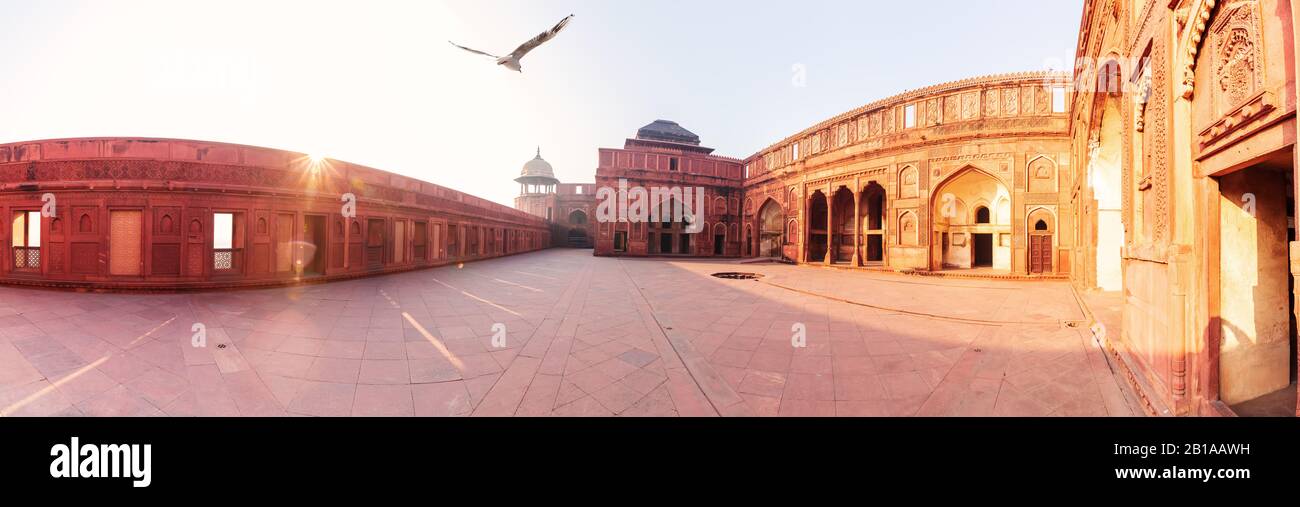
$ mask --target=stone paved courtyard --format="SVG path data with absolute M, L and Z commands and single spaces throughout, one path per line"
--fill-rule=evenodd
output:
M 1086 317 L 1066 282 L 1015 282 L 932 278 L 776 264 L 723 261 L 595 258 L 589 250 L 551 250 L 482 262 L 338 283 L 272 289 L 183 294 L 96 294 L 0 287 L 0 415 L 177 416 L 460 416 L 693 416 L 1134 415 L 1130 402 L 1085 327 L 1064 325 Z M 766 275 L 760 281 L 711 278 L 710 273 L 743 270 Z M 191 346 L 198 322 L 206 333 L 207 347 Z M 805 331 L 806 347 L 791 346 L 796 323 Z

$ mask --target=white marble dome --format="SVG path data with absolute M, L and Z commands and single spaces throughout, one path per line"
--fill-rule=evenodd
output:
M 521 171 L 521 177 L 533 177 L 554 178 L 554 174 L 552 166 L 541 157 L 539 149 L 537 156 L 533 159 L 525 163 Z

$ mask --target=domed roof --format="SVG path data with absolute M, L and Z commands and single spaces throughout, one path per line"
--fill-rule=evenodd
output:
M 677 123 L 673 121 L 659 119 L 637 130 L 637 139 L 662 141 L 693 145 L 699 146 L 700 142 L 699 136 L 682 127 Z
M 524 164 L 520 176 L 522 178 L 531 177 L 555 179 L 552 166 L 541 157 L 539 148 L 536 157 Z

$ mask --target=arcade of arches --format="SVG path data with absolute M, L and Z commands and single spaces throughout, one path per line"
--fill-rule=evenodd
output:
M 782 241 L 779 257 L 796 262 L 893 270 L 923 271 L 997 277 L 1066 278 L 1071 275 L 1075 221 L 1058 218 L 1075 210 L 1068 184 L 1079 176 L 1072 168 L 1068 115 L 1064 100 L 1069 76 L 1052 73 L 1027 73 L 978 78 L 932 86 L 880 101 L 828 120 L 746 159 L 745 200 L 765 203 L 759 211 L 746 214 L 746 221 L 763 231 L 759 237 L 747 237 L 760 257 L 778 257 L 773 242 Z M 1045 230 L 1031 231 L 1030 212 L 1048 216 Z M 777 214 L 784 211 L 785 228 L 776 227 Z

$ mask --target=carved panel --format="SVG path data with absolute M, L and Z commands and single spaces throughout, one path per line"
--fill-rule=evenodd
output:
M 976 118 L 979 113 L 979 102 L 980 96 L 979 91 L 963 93 L 962 100 L 963 104 L 962 111 L 962 119 L 967 120 Z
M 153 244 L 151 255 L 152 260 L 151 273 L 155 275 L 180 276 L 180 244 Z
M 96 274 L 98 271 L 98 256 L 99 244 L 96 242 L 74 242 L 71 246 L 71 271 L 76 274 Z
M 989 117 L 998 116 L 1000 113 L 1000 105 L 1001 103 L 998 89 L 992 89 L 985 92 L 984 105 L 984 114 Z
M 950 95 L 944 98 L 944 102 L 945 106 L 944 111 L 944 122 L 948 123 L 960 121 L 961 119 L 961 100 L 959 95 Z
M 199 276 L 203 274 L 204 257 L 203 253 L 204 249 L 200 246 L 194 245 L 187 249 L 186 273 L 190 276 Z
M 1053 193 L 1057 191 L 1057 170 L 1055 162 L 1044 155 L 1031 160 L 1027 167 L 1027 171 L 1028 191 L 1032 193 Z
M 180 211 L 180 207 L 155 207 L 153 215 L 154 215 L 153 234 L 156 236 L 167 236 L 172 237 L 179 236 L 181 232 Z
M 1152 86 L 1146 112 L 1148 118 L 1147 125 L 1149 136 L 1151 157 L 1150 161 L 1152 188 L 1148 191 L 1153 192 L 1152 228 L 1153 240 L 1158 245 L 1166 239 L 1169 221 L 1168 210 L 1170 149 L 1168 136 L 1169 110 L 1168 104 L 1170 80 L 1169 63 L 1166 56 L 1165 39 L 1157 36 L 1153 41 L 1151 68 L 1152 72 Z
M 110 275 L 131 276 L 139 276 L 141 267 L 142 212 L 137 210 L 110 211 L 110 244 L 109 271 Z
M 287 272 L 293 270 L 293 245 L 294 223 L 295 215 L 291 214 L 280 213 L 276 215 L 275 260 L 275 268 L 276 272 Z
M 1015 116 L 1019 114 L 1019 88 L 1010 88 L 1002 90 L 1003 98 L 1003 109 L 1002 111 L 1005 116 Z
M 1211 51 L 1205 51 L 1203 57 L 1211 59 L 1213 65 L 1212 86 L 1216 118 L 1220 117 L 1251 99 L 1263 87 L 1262 46 L 1259 39 L 1259 25 L 1253 2 L 1243 4 L 1220 15 L 1211 29 Z
M 65 270 L 66 257 L 65 250 L 65 244 L 61 242 L 52 242 L 49 249 L 50 255 L 50 270 L 54 273 L 63 273 Z
M 906 246 L 914 246 L 919 244 L 919 226 L 916 214 L 912 211 L 908 210 L 901 212 L 899 219 L 899 244 Z
M 910 165 L 903 168 L 899 174 L 899 194 L 900 198 L 914 198 L 918 196 L 919 178 L 918 172 L 916 168 Z
M 268 243 L 255 243 L 251 245 L 249 260 L 249 269 L 251 274 L 267 274 L 270 270 L 270 251 Z

